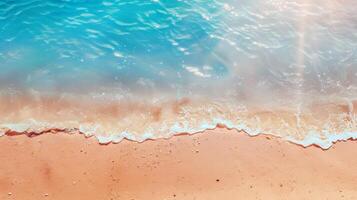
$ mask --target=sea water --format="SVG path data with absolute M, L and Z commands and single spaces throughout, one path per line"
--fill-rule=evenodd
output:
M 357 138 L 357 11 L 357 4 L 351 0 L 145 0 L 4 0 L 0 4 L 0 135 L 13 131 L 21 133 L 41 133 L 51 130 L 73 131 L 96 136 L 101 143 L 118 142 L 125 138 L 137 141 L 167 137 L 183 132 L 192 133 L 214 128 L 219 124 L 255 135 L 260 133 L 271 134 L 305 146 L 315 144 L 327 149 L 334 141 Z

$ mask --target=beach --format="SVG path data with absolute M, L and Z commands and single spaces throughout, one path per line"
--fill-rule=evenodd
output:
M 28 200 L 49 199 L 57 200 L 62 199 L 112 200 L 127 199 L 205 199 L 300 199 L 357 199 L 357 159 L 354 159 L 357 154 L 357 141 L 336 142 L 328 151 L 315 146 L 303 147 L 269 135 L 249 136 L 245 133 L 219 128 L 192 135 L 179 135 L 167 139 L 149 140 L 141 143 L 125 140 L 117 144 L 100 145 L 94 137 L 86 138 L 81 134 L 69 134 L 61 132 L 48 133 L 32 137 L 24 135 L 6 136 L 0 137 L 0 199 L 24 199 Z
M 150 1 L 126 0 L 84 1 L 73 0 L 59 1 L 32 0 L 24 1 L 4 0 L 0 4 L 0 200 L 238 200 L 321 200 L 357 199 L 357 0 L 261 0 L 239 1 L 234 0 L 200 1 L 181 0 L 177 1 L 154 0 Z

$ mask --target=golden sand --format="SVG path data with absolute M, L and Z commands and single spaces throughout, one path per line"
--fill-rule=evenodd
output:
M 158 199 L 194 199 L 198 200 L 223 199 L 227 200 L 248 199 L 357 199 L 357 159 L 354 159 L 357 154 L 357 141 L 339 142 L 327 151 L 314 146 L 306 148 L 272 137 L 262 135 L 254 137 L 224 129 L 218 129 L 190 136 L 176 136 L 168 140 L 164 139 L 139 143 L 124 140 L 120 144 L 100 145 L 92 138 L 87 139 L 78 134 L 70 135 L 61 133 L 53 134 L 49 133 L 30 138 L 24 135 L 16 136 L 5 136 L 0 138 L 0 199 L 38 200 L 43 199 L 61 200 L 66 199 L 106 200 L 133 199 L 137 200 Z

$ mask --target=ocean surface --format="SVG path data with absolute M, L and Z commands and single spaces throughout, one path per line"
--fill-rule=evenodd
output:
M 147 139 L 167 138 L 180 133 L 194 133 L 214 128 L 218 125 L 244 131 L 251 135 L 264 133 L 274 135 L 305 146 L 313 144 L 328 148 L 337 140 L 357 139 L 357 3 L 352 0 L 90 0 L 1 0 L 0 5 L 0 135 L 12 132 L 31 134 L 39 134 L 51 131 L 79 132 L 89 136 L 95 135 L 101 143 L 119 142 L 124 138 L 141 142 Z

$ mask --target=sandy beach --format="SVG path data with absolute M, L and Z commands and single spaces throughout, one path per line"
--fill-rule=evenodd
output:
M 164 0 L 108 0 L 102 1 L 56 0 L 0 0 L 0 200 L 357 200 L 357 0 L 251 0 L 247 1 L 225 0 L 214 1 Z
M 24 135 L 16 136 L 5 136 L 0 138 L 0 199 L 13 199 L 28 200 L 49 199 L 58 200 L 67 199 L 108 200 L 131 199 L 194 199 L 198 200 L 223 199 L 357 199 L 357 159 L 354 159 L 357 154 L 357 141 L 339 142 L 327 151 L 314 146 L 306 148 L 269 136 L 262 135 L 254 137 L 236 131 L 219 128 L 190 136 L 186 135 L 141 143 L 123 140 L 120 144 L 99 145 L 94 138 L 86 138 L 80 134 L 49 133 L 30 138 Z

